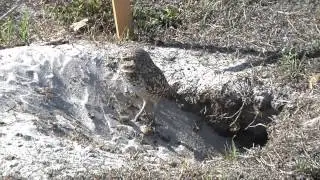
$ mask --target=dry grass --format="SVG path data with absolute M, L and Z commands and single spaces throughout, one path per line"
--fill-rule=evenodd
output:
M 155 43 L 159 45 L 167 45 L 184 47 L 199 48 L 227 53 L 240 52 L 268 58 L 280 58 L 278 72 L 280 77 L 274 81 L 281 81 L 285 84 L 291 84 L 299 93 L 291 103 L 285 107 L 283 111 L 268 127 L 269 140 L 266 146 L 262 148 L 252 148 L 243 153 L 238 153 L 236 149 L 232 149 L 224 156 L 217 156 L 194 166 L 187 163 L 175 166 L 165 165 L 161 168 L 150 169 L 142 165 L 136 165 L 135 170 L 112 171 L 98 176 L 88 175 L 88 177 L 100 179 L 115 177 L 121 177 L 125 179 L 149 179 L 153 178 L 162 179 L 174 178 L 179 179 L 234 179 L 238 178 L 251 179 L 289 179 L 302 177 L 314 179 L 320 179 L 320 128 L 318 123 L 310 127 L 302 125 L 319 116 L 320 112 L 319 86 L 313 93 L 304 93 L 298 91 L 299 83 L 306 84 L 310 74 L 320 72 L 320 2 L 303 0 L 299 1 L 251 0 L 234 1 L 226 0 L 178 0 L 174 1 L 164 0 L 153 1 L 143 0 L 134 0 L 135 40 L 142 42 Z M 105 40 L 114 40 L 115 29 L 111 15 L 111 1 L 104 0 L 90 1 L 77 0 L 72 3 L 64 0 L 50 1 L 31 1 L 25 1 L 31 9 L 44 13 L 30 13 L 30 20 L 27 25 L 23 17 L 24 11 L 15 12 L 6 19 L 0 22 L 1 30 L 0 47 L 4 48 L 36 41 L 48 41 L 61 38 L 70 40 L 81 38 L 100 41 Z M 69 31 L 69 24 L 89 17 L 89 22 L 83 31 L 75 33 Z M 0 6 L 0 16 L 12 6 L 12 1 L 1 1 Z
M 285 47 L 295 47 L 302 49 L 317 39 L 319 39 L 319 4 L 312 1 L 299 1 L 295 2 L 287 1 L 259 0 L 255 1 L 249 0 L 237 1 L 219 0 L 202 0 L 200 1 L 190 0 L 186 2 L 176 1 L 174 3 L 163 0 L 158 1 L 156 7 L 151 1 L 139 0 L 136 5 L 137 9 L 141 8 L 148 12 L 152 9 L 155 11 L 169 7 L 178 11 L 177 15 L 173 18 L 175 26 L 165 27 L 157 31 L 156 35 L 152 34 L 150 35 L 166 43 L 171 42 L 177 42 L 189 44 L 212 45 L 219 47 L 224 47 L 256 50 L 261 52 L 272 51 L 278 51 Z
M 289 49 L 294 48 L 299 52 L 305 50 L 309 50 L 314 44 L 319 43 L 320 35 L 319 24 L 320 26 L 320 5 L 314 1 L 298 1 L 294 2 L 287 0 L 282 1 L 266 0 L 259 0 L 255 1 L 249 0 L 236 1 L 222 0 L 190 0 L 186 1 L 178 0 L 174 1 L 160 0 L 155 4 L 151 1 L 143 0 L 135 0 L 132 2 L 134 9 L 135 31 L 136 37 L 133 38 L 140 41 L 169 45 L 177 45 L 189 47 L 200 47 L 215 50 L 228 52 L 241 51 L 243 52 L 264 55 L 270 55 L 270 53 L 278 53 L 285 48 Z M 79 21 L 85 18 L 89 18 L 88 24 L 80 34 L 82 38 L 92 38 L 93 35 L 97 40 L 108 35 L 108 39 L 112 39 L 115 31 L 112 13 L 111 1 L 103 0 L 88 1 L 80 0 L 69 1 L 63 0 L 52 0 L 42 1 L 26 1 L 26 2 L 37 7 L 46 7 L 46 14 L 49 14 L 68 28 L 71 23 Z M 48 33 L 47 36 L 55 33 Z M 315 51 L 319 50 L 318 46 Z

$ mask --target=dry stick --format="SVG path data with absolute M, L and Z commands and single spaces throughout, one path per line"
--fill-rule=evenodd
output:
M 318 124 L 320 125 L 320 116 L 317 117 L 312 119 L 311 119 L 306 122 L 303 123 L 303 126 L 306 127 L 316 127 L 317 123 Z
M 241 113 L 244 106 L 244 101 L 241 106 L 233 115 L 227 117 L 223 117 L 226 119 L 230 119 L 237 115 L 238 117 L 239 115 L 237 114 L 240 114 Z
M 16 5 L 14 6 L 8 11 L 0 17 L 0 22 L 2 20 L 7 16 L 13 12 L 16 8 L 20 6 L 20 1 L 22 0 L 18 0 L 16 3 Z
M 268 127 L 266 125 L 262 123 L 258 123 L 254 125 L 252 125 L 255 121 L 258 115 L 259 114 L 256 114 L 252 122 L 250 123 L 249 124 L 245 129 L 246 130 L 249 128 L 254 128 L 258 126 L 262 126 L 266 128 Z
M 245 104 L 243 101 L 242 105 L 236 113 L 230 117 L 226 117 L 229 118 L 231 118 L 235 116 L 236 115 L 237 115 L 235 119 L 229 126 L 230 127 L 234 124 L 235 124 L 238 119 L 240 116 L 244 107 L 244 103 Z
M 320 34 L 320 31 L 316 23 L 315 26 L 315 27 L 319 34 Z
M 267 128 L 267 126 L 266 125 L 261 123 L 257 123 L 256 125 L 251 125 L 254 121 L 251 121 L 253 122 L 249 124 L 250 125 L 245 128 L 246 131 L 248 128 L 254 128 L 260 126 Z

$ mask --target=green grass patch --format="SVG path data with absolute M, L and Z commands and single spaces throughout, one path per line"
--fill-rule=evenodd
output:
M 15 35 L 14 22 L 12 18 L 10 16 L 9 18 L 2 22 L 0 22 L 1 31 L 0 32 L 0 43 L 1 45 L 5 45 L 9 43 L 13 40 Z
M 279 66 L 280 70 L 279 72 L 283 73 L 284 77 L 289 79 L 289 80 L 297 82 L 305 78 L 306 74 L 306 66 L 307 61 L 305 57 L 306 56 L 301 57 L 300 58 L 298 54 L 294 49 L 290 49 L 288 50 L 284 50 L 281 59 L 280 57 Z
M 225 149 L 225 153 L 224 155 L 225 159 L 230 160 L 236 160 L 238 157 L 240 153 L 238 149 L 235 144 L 234 140 L 232 139 L 231 145 L 229 146 L 228 144 Z
M 85 27 L 85 32 L 105 32 L 114 33 L 115 31 L 112 8 L 112 4 L 110 0 L 74 0 L 69 2 L 59 2 L 52 4 L 48 4 L 47 9 L 52 13 L 54 17 L 65 25 L 71 25 L 72 23 L 80 21 L 88 17 L 88 24 L 86 28 Z
M 180 9 L 172 5 L 168 5 L 164 7 L 148 6 L 140 1 L 136 1 L 134 5 L 133 15 L 134 21 L 134 25 L 136 37 L 140 40 L 144 40 L 151 41 L 156 37 L 163 33 L 166 30 L 170 28 L 175 29 L 179 28 L 182 24 L 182 20 L 180 15 L 181 11 Z
M 73 23 L 80 21 L 86 18 L 90 19 L 89 20 L 87 26 L 84 31 L 84 33 L 90 32 L 91 35 L 95 35 L 100 34 L 103 32 L 109 34 L 115 34 L 115 26 L 112 7 L 112 2 L 108 0 L 74 0 L 70 2 L 63 2 L 51 4 L 48 5 L 47 8 L 53 14 L 54 18 L 63 23 L 64 25 L 69 26 Z M 181 17 L 179 16 L 180 12 L 179 8 L 171 5 L 168 5 L 164 7 L 159 7 L 147 5 L 141 1 L 138 0 L 133 2 L 133 19 L 135 35 L 133 39 L 148 40 L 153 39 L 166 30 L 170 28 L 177 28 L 181 25 L 182 21 Z
M 24 12 L 24 13 L 20 19 L 19 18 L 15 19 L 14 18 L 9 16 L 5 20 L 1 21 L 0 22 L 0 46 L 5 47 L 11 47 L 17 45 L 27 44 L 29 43 L 30 35 L 30 25 L 31 27 L 30 21 L 30 17 L 28 12 Z
M 21 18 L 19 29 L 19 33 L 21 41 L 22 41 L 27 44 L 28 42 L 29 44 L 29 37 L 30 27 L 29 23 L 30 21 L 28 12 L 25 12 L 23 15 L 22 20 Z
M 296 160 L 295 169 L 297 171 L 301 173 L 307 174 L 308 175 L 314 178 L 316 178 L 320 177 L 320 164 L 319 157 L 316 159 L 312 157 L 310 158 L 300 158 Z M 318 154 L 320 154 L 319 152 Z

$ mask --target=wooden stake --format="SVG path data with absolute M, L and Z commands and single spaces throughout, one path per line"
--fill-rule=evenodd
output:
M 132 14 L 130 4 L 130 0 L 112 0 L 113 8 L 114 19 L 115 21 L 117 33 L 118 38 L 121 39 L 125 38 L 132 33 Z

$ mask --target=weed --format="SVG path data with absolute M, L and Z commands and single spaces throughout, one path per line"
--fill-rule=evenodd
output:
M 62 22 L 66 25 L 71 25 L 72 23 L 80 21 L 86 18 L 88 18 L 87 32 L 91 33 L 94 32 L 105 32 L 114 33 L 115 30 L 114 25 L 113 15 L 111 1 L 107 0 L 72 0 L 74 1 L 60 3 L 56 3 L 53 5 L 49 5 L 48 8 L 50 12 L 53 12 L 55 18 Z
M 299 57 L 297 51 L 296 53 L 294 49 L 289 49 L 291 50 L 284 50 L 282 56 L 280 60 L 279 66 L 280 68 L 280 72 L 284 73 L 285 77 L 287 77 L 291 80 L 296 81 L 300 80 L 305 77 L 306 71 L 305 72 L 306 66 L 306 64 L 305 57 Z
M 232 138 L 231 146 L 230 148 L 228 144 L 226 147 L 225 152 L 225 159 L 232 160 L 238 159 L 237 158 L 239 155 L 239 151 L 235 144 L 234 140 L 233 140 L 235 137 Z
M 21 21 L 20 22 L 19 34 L 22 41 L 27 44 L 30 42 L 28 42 L 29 40 L 29 16 L 28 12 L 25 12 L 23 16 Z
M 306 160 L 302 159 L 298 159 L 296 162 L 296 169 L 300 172 L 304 172 L 308 171 L 309 167 L 308 162 Z
M 19 19 L 16 20 L 11 17 L 9 17 L 0 23 L 0 45 L 4 46 L 8 46 L 8 47 L 19 44 L 27 44 L 29 43 L 30 29 L 30 19 L 29 14 L 28 12 L 24 12 L 23 16 Z
M 10 17 L 0 25 L 1 29 L 0 34 L 0 43 L 3 44 L 7 44 L 13 39 L 14 33 L 14 28 L 13 21 L 11 17 Z
M 150 40 L 154 39 L 156 37 L 160 34 L 167 29 L 171 28 L 175 29 L 179 27 L 181 25 L 182 19 L 180 19 L 179 14 L 180 12 L 178 8 L 174 6 L 167 5 L 166 7 L 162 8 L 151 6 L 146 6 L 142 4 L 138 4 L 141 2 L 137 1 L 134 6 L 133 16 L 135 27 L 135 33 L 140 37 L 147 37 L 149 41 Z
M 215 10 L 216 12 L 217 7 L 220 2 L 221 1 L 203 1 L 203 3 L 202 7 L 203 7 L 202 9 L 201 7 L 203 16 L 202 19 L 200 21 L 200 27 L 201 25 L 204 29 L 206 25 L 207 27 L 208 21 L 210 24 L 210 18 L 214 12 Z
M 55 18 L 61 21 L 66 25 L 69 25 L 75 22 L 77 22 L 85 18 L 89 18 L 87 30 L 93 35 L 92 32 L 98 33 L 102 31 L 107 32 L 114 34 L 115 30 L 111 1 L 107 0 L 74 0 L 70 2 L 60 3 L 56 3 L 54 7 L 49 8 L 51 12 L 53 12 Z M 133 16 L 135 27 L 134 27 L 138 35 L 146 37 L 152 38 L 159 35 L 159 31 L 167 29 L 171 27 L 176 28 L 182 23 L 179 17 L 179 9 L 173 6 L 169 6 L 169 5 L 164 8 L 160 8 L 152 6 L 145 6 L 140 3 L 140 1 L 136 1 L 134 5 L 133 12 Z M 125 37 L 131 37 L 128 33 Z
M 311 175 L 313 177 L 319 177 L 320 173 L 320 162 L 318 162 L 310 158 L 304 159 L 306 158 L 300 158 L 296 160 L 295 167 L 296 171 Z

